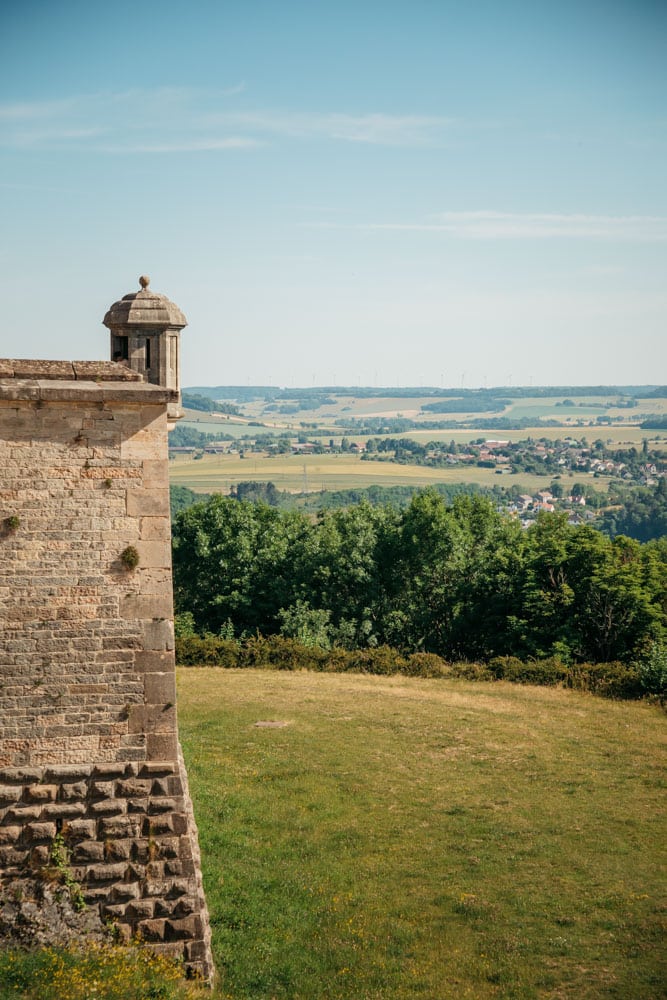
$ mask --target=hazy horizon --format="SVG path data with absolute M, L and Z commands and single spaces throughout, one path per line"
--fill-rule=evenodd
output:
M 229 388 L 265 390 L 327 391 L 333 393 L 339 392 L 368 391 L 376 392 L 385 390 L 389 393 L 396 390 L 405 391 L 414 390 L 416 394 L 446 392 L 480 392 L 532 390 L 555 389 L 575 389 L 588 388 L 618 390 L 640 388 L 656 390 L 664 387 L 662 383 L 568 383 L 558 384 L 552 383 L 523 385 L 519 383 L 500 385 L 465 386 L 443 385 L 422 385 L 418 386 L 411 384 L 385 385 L 343 384 L 335 385 L 259 384 L 253 383 L 211 382 L 182 386 L 184 392 L 195 392 L 199 389 Z

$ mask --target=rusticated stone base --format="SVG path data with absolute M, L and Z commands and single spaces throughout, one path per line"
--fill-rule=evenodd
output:
M 131 762 L 2 768 L 0 772 L 0 912 L 19 904 L 24 933 L 37 944 L 44 940 L 38 909 L 59 904 L 47 882 L 54 877 L 49 868 L 54 839 L 60 834 L 69 852 L 68 872 L 80 887 L 87 906 L 80 920 L 93 928 L 111 924 L 120 940 L 143 939 L 156 951 L 183 958 L 187 972 L 211 980 L 213 973 L 208 915 L 201 882 L 197 835 L 182 757 L 176 762 Z M 61 938 L 66 939 L 69 932 L 80 937 L 82 928 L 65 901 Z M 40 879 L 45 881 L 45 892 L 35 892 Z M 34 904 L 27 920 L 25 902 Z
M 6 885 L 4 878 L 0 883 L 0 942 L 24 948 L 57 946 L 85 942 L 109 942 L 113 940 L 113 928 L 103 922 L 99 913 L 99 907 L 87 907 L 82 910 L 74 903 L 67 887 L 57 884 L 51 884 L 39 876 L 32 878 L 24 877 Z

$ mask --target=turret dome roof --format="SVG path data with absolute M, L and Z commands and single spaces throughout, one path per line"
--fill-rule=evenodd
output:
M 181 329 L 187 325 L 187 321 L 181 310 L 165 296 L 155 292 L 149 288 L 149 278 L 142 275 L 139 279 L 140 290 L 126 295 L 112 305 L 104 316 L 103 324 L 110 329 L 116 329 L 124 327 L 171 328 Z

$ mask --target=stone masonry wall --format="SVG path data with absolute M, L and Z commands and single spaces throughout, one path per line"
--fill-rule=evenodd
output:
M 62 765 L 0 769 L 0 887 L 5 889 L 5 901 L 0 892 L 0 919 L 8 900 L 34 895 L 42 877 L 49 884 L 54 874 L 50 872 L 52 844 L 59 833 L 70 853 L 69 874 L 80 886 L 87 906 L 98 909 L 101 924 L 111 921 L 122 940 L 137 936 L 157 950 L 183 958 L 190 969 L 208 977 L 211 972 L 207 920 L 186 785 L 178 762 L 115 763 Z
M 183 955 L 190 969 L 211 977 L 210 931 L 199 871 L 196 829 L 178 742 L 175 693 L 167 444 L 166 391 L 148 384 L 16 379 L 0 381 L 0 885 L 5 891 L 44 868 L 53 838 L 60 833 L 69 847 L 74 878 L 81 883 L 85 898 L 126 937 L 137 932 L 161 948 Z M 129 546 L 136 550 L 139 565 L 129 569 L 122 557 Z

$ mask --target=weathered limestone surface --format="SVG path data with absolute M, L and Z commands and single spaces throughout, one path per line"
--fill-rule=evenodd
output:
M 121 364 L 103 361 L 75 361 L 20 359 L 0 359 L 0 378 L 5 379 L 9 378 L 25 380 L 44 379 L 64 380 L 121 381 L 142 381 L 140 374 Z
M 138 933 L 161 949 L 182 954 L 191 969 L 209 978 L 212 972 L 207 912 L 201 884 L 196 830 L 178 739 L 175 703 L 173 623 L 167 457 L 167 406 L 171 391 L 131 380 L 112 381 L 107 372 L 124 366 L 105 363 L 98 381 L 90 368 L 79 381 L 70 372 L 78 363 L 57 363 L 49 375 L 38 363 L 0 362 L 0 894 L 45 867 L 52 838 L 61 833 L 72 852 L 73 871 L 90 905 L 97 907 L 102 919 L 112 918 L 123 935 Z M 132 546 L 140 557 L 136 569 L 127 569 L 122 554 Z

